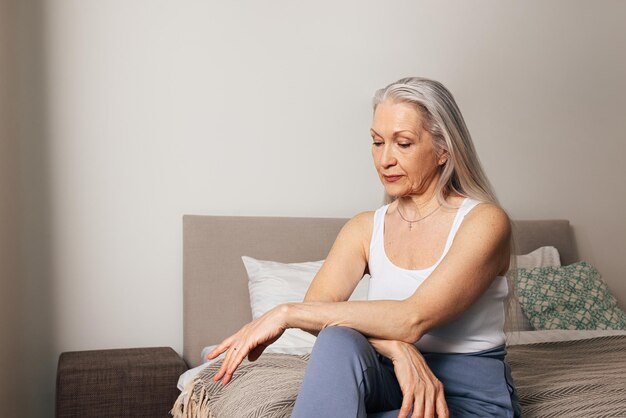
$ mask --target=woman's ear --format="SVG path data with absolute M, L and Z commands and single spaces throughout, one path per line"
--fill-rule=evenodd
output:
M 438 163 L 440 166 L 446 163 L 449 157 L 449 155 L 447 151 L 443 151 L 439 158 Z

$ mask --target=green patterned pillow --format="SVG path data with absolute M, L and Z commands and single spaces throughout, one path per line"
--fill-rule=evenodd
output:
M 619 309 L 616 299 L 611 293 L 598 272 L 590 263 L 582 261 L 567 266 L 555 267 L 519 268 L 517 276 L 517 294 L 523 310 L 536 330 L 561 329 L 626 329 L 626 313 Z

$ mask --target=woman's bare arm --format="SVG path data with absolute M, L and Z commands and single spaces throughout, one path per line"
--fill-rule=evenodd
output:
M 369 248 L 369 242 L 373 225 L 373 212 L 363 212 L 349 220 L 340 231 L 325 261 L 310 285 L 304 298 L 303 302 L 336 302 L 347 301 L 362 278 L 367 264 L 366 252 Z M 304 329 L 317 337 L 320 330 L 316 329 Z
M 340 231 L 322 266 L 310 285 L 304 298 L 304 302 L 313 301 L 337 302 L 349 300 L 348 299 L 363 276 L 367 265 L 367 255 L 373 222 L 373 212 L 362 212 L 348 221 Z
M 495 277 L 505 271 L 508 264 L 510 229 L 509 218 L 503 210 L 492 204 L 480 204 L 466 215 L 447 254 L 438 266 L 409 298 L 402 300 L 391 300 L 289 303 L 281 306 L 288 327 L 317 332 L 326 327 L 335 325 L 351 327 L 369 337 L 413 343 L 419 340 L 424 333 L 457 317 L 474 303 L 490 285 Z M 366 260 L 362 242 L 363 230 L 356 227 L 342 230 L 341 244 L 333 247 L 323 267 L 332 273 L 344 266 L 352 266 L 351 281 L 364 271 Z M 312 283 L 308 293 L 324 292 L 322 279 L 318 281 L 319 288 Z M 351 283 L 344 288 L 349 295 L 354 288 Z M 327 281 L 332 277 L 343 277 L 338 274 L 327 275 Z M 363 226 L 362 222 L 353 222 L 351 226 Z
M 206 357 L 211 359 L 228 350 L 226 357 L 214 379 L 228 383 L 239 364 L 249 355 L 252 362 L 262 354 L 263 349 L 280 337 L 286 328 L 298 328 L 315 332 L 334 325 L 351 327 L 368 337 L 386 340 L 397 340 L 407 344 L 399 346 L 406 348 L 418 341 L 428 330 L 453 319 L 473 304 L 501 272 L 506 272 L 509 260 L 510 223 L 505 212 L 493 205 L 480 204 L 467 214 L 455 237 L 451 248 L 438 266 L 408 299 L 392 300 L 291 303 L 280 305 L 247 324 L 236 333 L 226 339 Z M 356 284 L 365 265 L 362 244 L 356 239 L 356 245 L 335 245 L 327 260 L 339 260 L 346 272 L 352 270 L 352 279 Z M 332 262 L 327 264 L 326 281 L 343 277 L 334 273 L 343 271 Z M 351 228 L 345 228 L 336 241 L 348 243 L 358 234 L 351 234 Z M 344 286 L 346 299 L 352 291 L 354 285 Z M 358 226 L 358 221 L 349 224 Z

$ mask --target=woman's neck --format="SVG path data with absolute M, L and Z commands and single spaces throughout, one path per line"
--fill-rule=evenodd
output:
M 422 195 L 414 195 L 402 196 L 397 199 L 397 207 L 406 219 L 419 219 L 431 213 L 441 206 L 437 198 L 436 194 L 431 194 L 430 196 Z

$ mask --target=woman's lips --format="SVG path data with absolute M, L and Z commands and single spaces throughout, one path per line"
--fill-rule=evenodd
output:
M 394 176 L 388 176 L 384 175 L 383 178 L 384 176 L 385 181 L 390 182 L 394 182 L 398 180 L 401 176 L 400 175 Z

